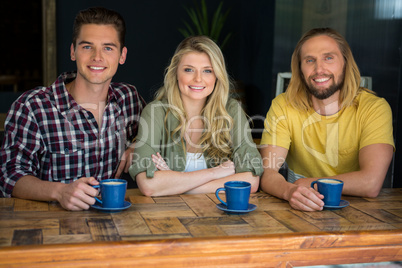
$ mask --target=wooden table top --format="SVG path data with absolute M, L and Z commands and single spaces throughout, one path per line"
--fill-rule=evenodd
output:
M 10 266 L 11 260 L 2 261 L 1 252 L 10 256 L 20 250 L 32 250 L 40 248 L 50 250 L 74 245 L 92 247 L 112 245 L 116 248 L 120 246 L 158 245 L 175 241 L 178 245 L 184 243 L 205 243 L 214 241 L 218 244 L 236 241 L 236 246 L 249 239 L 256 241 L 271 241 L 264 244 L 284 242 L 289 238 L 293 246 L 286 248 L 281 244 L 281 249 L 289 250 L 306 246 L 306 239 L 314 239 L 308 242 L 308 248 L 314 247 L 320 248 L 324 245 L 314 246 L 316 237 L 336 237 L 334 243 L 352 235 L 355 246 L 392 246 L 395 251 L 382 258 L 377 258 L 376 261 L 402 259 L 402 189 L 383 189 L 377 198 L 364 198 L 343 196 L 342 199 L 349 201 L 351 205 L 338 210 L 326 210 L 318 212 L 303 212 L 292 209 L 287 202 L 271 196 L 263 192 L 251 194 L 250 203 L 257 205 L 257 209 L 247 214 L 235 215 L 228 214 L 215 207 L 219 202 L 214 194 L 181 195 L 164 197 L 146 197 L 140 194 L 139 189 L 128 189 L 126 199 L 132 203 L 131 207 L 119 213 L 104 213 L 91 208 L 87 211 L 74 212 L 66 211 L 57 202 L 41 202 L 10 198 L 0 198 L 0 265 Z M 388 240 L 381 242 L 366 241 L 369 236 Z

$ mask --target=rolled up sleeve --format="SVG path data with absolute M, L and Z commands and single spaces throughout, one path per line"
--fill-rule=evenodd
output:
M 141 115 L 138 128 L 138 133 L 136 140 L 132 164 L 129 169 L 130 176 L 135 180 L 136 175 L 142 172 L 146 172 L 146 176 L 149 178 L 154 178 L 154 173 L 157 169 L 152 160 L 152 155 L 160 151 L 160 146 L 162 138 L 163 125 L 165 114 L 162 103 L 160 107 L 157 103 L 149 103 L 144 109 Z
M 236 173 L 248 172 L 252 172 L 253 176 L 261 176 L 263 172 L 261 156 L 252 138 L 250 125 L 244 112 L 239 103 L 235 100 L 231 100 L 228 106 L 228 112 L 232 117 L 234 122 L 234 126 L 232 131 L 233 151 L 232 158 L 236 168 Z

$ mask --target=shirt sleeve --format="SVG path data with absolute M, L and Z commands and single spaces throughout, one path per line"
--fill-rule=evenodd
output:
M 130 92 L 129 96 L 126 100 L 125 106 L 130 108 L 130 116 L 128 117 L 129 121 L 126 126 L 127 140 L 126 138 L 127 142 L 126 147 L 127 147 L 133 142 L 134 142 L 138 131 L 138 127 L 141 113 L 146 104 L 145 100 L 143 99 L 134 86 L 130 86 Z
M 41 147 L 41 139 L 38 130 L 38 126 L 29 109 L 23 104 L 16 102 L 11 108 L 8 114 L 5 124 L 5 134 L 3 144 L 0 150 L 1 167 L 0 172 L 0 192 L 3 197 L 11 197 L 13 189 L 17 181 L 22 177 L 28 175 L 38 176 L 39 164 L 38 153 L 40 153 Z
M 132 164 L 129 169 L 129 173 L 134 180 L 136 175 L 142 172 L 146 172 L 146 176 L 153 179 L 154 173 L 157 169 L 151 158 L 153 153 L 154 154 L 160 151 L 160 146 L 162 139 L 162 134 L 164 124 L 165 112 L 158 104 L 163 105 L 162 103 L 158 102 L 156 103 L 152 103 L 147 105 L 142 112 L 141 117 L 139 122 L 138 133 L 136 140 Z
M 250 126 L 245 114 L 242 108 L 238 102 L 234 100 L 231 100 L 228 106 L 228 112 L 232 117 L 234 122 L 233 133 L 232 132 L 233 151 L 232 158 L 236 168 L 236 173 L 248 172 L 252 172 L 253 175 L 258 176 L 262 175 L 262 171 L 263 172 L 261 155 L 257 149 L 255 144 L 252 139 Z
M 364 105 L 362 110 L 360 114 L 362 123 L 362 131 L 359 149 L 372 144 L 377 144 L 381 143 L 393 145 L 395 151 L 393 133 L 392 116 L 392 112 L 389 104 L 382 98 L 376 98 L 376 101 L 369 104 Z

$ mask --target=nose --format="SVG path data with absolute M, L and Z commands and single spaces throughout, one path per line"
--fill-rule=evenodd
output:
M 93 53 L 93 60 L 96 61 L 101 61 L 103 58 L 102 54 L 102 50 L 97 48 L 94 48 Z
M 201 72 L 199 71 L 195 71 L 194 76 L 194 81 L 197 82 L 201 82 L 202 81 Z
M 315 65 L 315 69 L 317 73 L 318 73 L 324 70 L 325 69 L 324 67 L 324 63 L 321 61 L 317 60 Z

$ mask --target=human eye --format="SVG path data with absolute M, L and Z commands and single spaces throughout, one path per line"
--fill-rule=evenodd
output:
M 194 70 L 191 68 L 184 68 L 184 71 L 187 72 L 191 72 Z
M 326 56 L 325 59 L 325 60 L 329 61 L 333 59 L 334 59 L 334 57 L 329 55 L 330 56 Z
M 92 47 L 88 45 L 84 45 L 86 46 L 83 46 L 83 49 L 87 50 L 91 48 Z
M 313 63 L 314 61 L 315 60 L 311 58 L 307 58 L 306 61 L 306 63 Z
M 105 50 L 108 51 L 112 51 L 114 49 L 111 47 L 105 47 Z
M 211 69 L 205 69 L 204 72 L 207 73 L 213 73 L 213 70 Z

